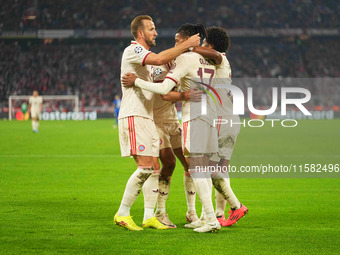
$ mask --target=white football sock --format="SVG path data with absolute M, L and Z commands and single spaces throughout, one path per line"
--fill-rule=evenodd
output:
M 187 210 L 188 212 L 193 211 L 195 211 L 195 206 L 196 192 L 194 184 L 192 179 L 189 173 L 188 172 L 184 172 L 184 184 L 185 192 L 187 203 Z
M 130 209 L 131 207 L 123 205 L 122 203 L 120 206 L 117 214 L 120 216 L 125 216 L 123 217 L 128 216 L 130 215 Z
M 221 193 L 217 192 L 219 191 L 215 189 L 215 194 L 216 210 L 216 216 L 221 216 L 225 213 L 226 201 L 224 197 Z
M 212 179 L 210 178 L 208 178 L 206 179 L 208 184 L 210 197 L 212 197 Z M 202 220 L 206 220 L 207 219 L 206 214 L 204 211 L 203 204 L 202 207 L 201 215 L 200 219 Z
M 144 217 L 143 219 L 144 221 L 150 219 L 150 218 L 154 217 L 154 208 L 144 208 Z
M 214 212 L 210 212 L 212 213 L 206 214 L 206 221 L 209 223 L 215 223 L 217 220 L 215 215 Z
M 140 192 L 144 183 L 147 179 L 152 173 L 154 171 L 152 167 L 149 167 L 145 168 L 137 168 L 137 169 L 130 177 L 127 183 L 121 203 L 121 205 L 117 213 L 120 216 L 129 216 L 130 214 L 130 209 L 133 203 L 134 203 Z
M 157 172 L 155 171 L 145 182 L 142 189 L 143 189 L 144 201 L 144 220 L 148 220 L 149 218 L 154 217 L 154 211 L 158 196 L 158 192 L 159 170 Z
M 166 213 L 166 201 L 168 198 L 171 182 L 171 177 L 161 176 L 159 178 L 159 182 L 158 187 L 159 185 L 159 191 L 157 203 L 157 208 L 156 212 L 160 214 L 162 214 Z
M 230 183 L 229 178 L 214 178 L 213 181 L 213 183 L 215 187 L 221 194 L 225 199 L 227 201 L 231 208 L 239 209 L 240 207 L 240 203 L 232 190 L 230 186 Z
M 36 122 L 35 127 L 36 130 L 38 130 L 39 126 L 39 121 L 34 121 Z
M 193 180 L 196 191 L 199 197 L 204 210 L 203 210 L 206 214 L 207 216 L 214 212 L 213 204 L 212 203 L 212 197 L 209 189 L 209 185 L 207 179 L 211 177 L 209 176 L 208 178 L 203 176 L 199 173 L 194 173 L 196 174 L 191 174 L 191 176 Z M 194 172 L 195 170 L 191 171 Z

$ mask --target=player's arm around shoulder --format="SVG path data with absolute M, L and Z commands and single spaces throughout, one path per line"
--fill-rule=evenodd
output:
M 205 47 L 198 46 L 193 49 L 193 52 L 195 52 L 201 55 L 205 58 L 212 61 L 214 65 L 219 65 L 221 64 L 223 59 L 222 60 L 222 55 L 218 52 L 216 50 Z
M 127 73 L 122 76 L 121 81 L 124 87 L 132 86 L 136 86 L 146 90 L 157 94 L 166 95 L 178 84 L 180 79 L 186 75 L 188 69 L 188 65 L 184 56 L 180 55 L 175 61 L 165 80 L 161 83 L 154 83 L 145 81 L 139 78 L 135 75 L 131 73 Z M 185 55 L 187 54 L 182 54 Z
M 200 44 L 200 40 L 199 33 L 195 35 L 191 36 L 188 40 L 174 47 L 167 50 L 161 52 L 157 54 L 153 53 L 148 54 L 145 60 L 145 64 L 148 65 L 161 65 L 166 64 L 166 63 L 171 61 L 187 50 L 191 47 L 194 47 L 199 45 Z

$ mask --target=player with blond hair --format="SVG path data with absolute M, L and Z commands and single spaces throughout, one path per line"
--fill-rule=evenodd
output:
M 138 231 L 143 229 L 135 224 L 130 214 L 130 208 L 143 188 L 144 199 L 144 213 L 143 228 L 167 229 L 168 227 L 160 223 L 154 215 L 154 210 L 158 195 L 158 187 L 159 165 L 158 161 L 159 149 L 159 139 L 153 119 L 153 113 L 154 95 L 153 93 L 137 87 L 122 87 L 122 97 L 121 106 L 119 114 L 119 137 L 122 157 L 128 157 L 132 156 L 137 164 L 137 168 L 130 177 L 127 183 L 120 206 L 114 218 L 114 222 L 118 225 L 130 230 Z M 146 65 L 162 65 L 172 60 L 190 48 L 199 44 L 200 40 L 199 35 L 193 35 L 186 43 L 161 52 L 158 55 L 148 50 L 156 44 L 155 40 L 158 35 L 151 17 L 147 15 L 142 15 L 136 17 L 131 24 L 131 32 L 135 40 L 123 51 L 121 66 L 121 73 L 122 77 L 126 73 L 133 73 L 146 80 L 151 81 L 149 68 Z
M 208 100 L 208 106 L 211 112 L 207 115 L 201 115 L 199 105 L 185 101 L 182 108 L 183 116 L 183 125 L 182 147 L 190 168 L 189 172 L 192 177 L 196 191 L 204 208 L 208 220 L 203 225 L 194 223 L 187 224 L 189 228 L 194 228 L 194 232 L 211 232 L 218 231 L 221 227 L 215 216 L 210 193 L 208 181 L 210 175 L 203 174 L 196 170 L 196 166 L 207 166 L 210 155 L 218 150 L 216 129 L 213 126 L 213 119 L 216 118 L 216 109 L 213 105 L 212 100 Z M 180 83 L 182 91 L 188 91 L 193 81 L 199 87 L 204 84 L 211 88 L 210 84 L 215 74 L 215 68 L 199 54 L 192 52 L 187 52 L 179 56 L 175 61 L 175 67 L 169 73 L 164 82 L 160 85 L 148 82 L 141 79 L 132 74 L 127 74 L 122 78 L 123 86 L 129 86 L 134 85 L 156 93 L 165 95 Z M 201 25 L 185 24 L 178 29 L 175 37 L 176 45 L 180 45 L 188 40 L 189 36 L 198 32 L 205 36 L 205 28 Z

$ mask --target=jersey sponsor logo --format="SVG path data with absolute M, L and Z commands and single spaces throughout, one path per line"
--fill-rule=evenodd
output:
M 140 53 L 144 50 L 143 49 L 141 46 L 136 46 L 134 49 L 135 53 L 139 54 Z
M 145 146 L 143 145 L 139 145 L 138 148 L 138 150 L 142 152 L 143 151 L 145 150 Z
M 163 143 L 163 140 L 161 138 L 160 140 L 160 145 L 164 144 Z

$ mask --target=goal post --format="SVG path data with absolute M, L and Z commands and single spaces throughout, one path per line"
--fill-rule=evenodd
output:
M 63 95 L 65 96 L 59 95 L 43 95 L 41 96 L 43 99 L 43 104 L 47 102 L 48 101 L 54 101 L 52 100 L 59 101 L 66 101 L 64 100 L 73 101 L 74 103 L 74 107 L 73 111 L 78 113 L 79 111 L 79 96 L 75 95 Z M 15 110 L 16 106 L 17 105 L 13 104 L 13 101 L 18 100 L 26 100 L 28 101 L 31 96 L 32 95 L 10 95 L 9 98 L 8 106 L 9 120 L 12 120 L 12 117 Z

